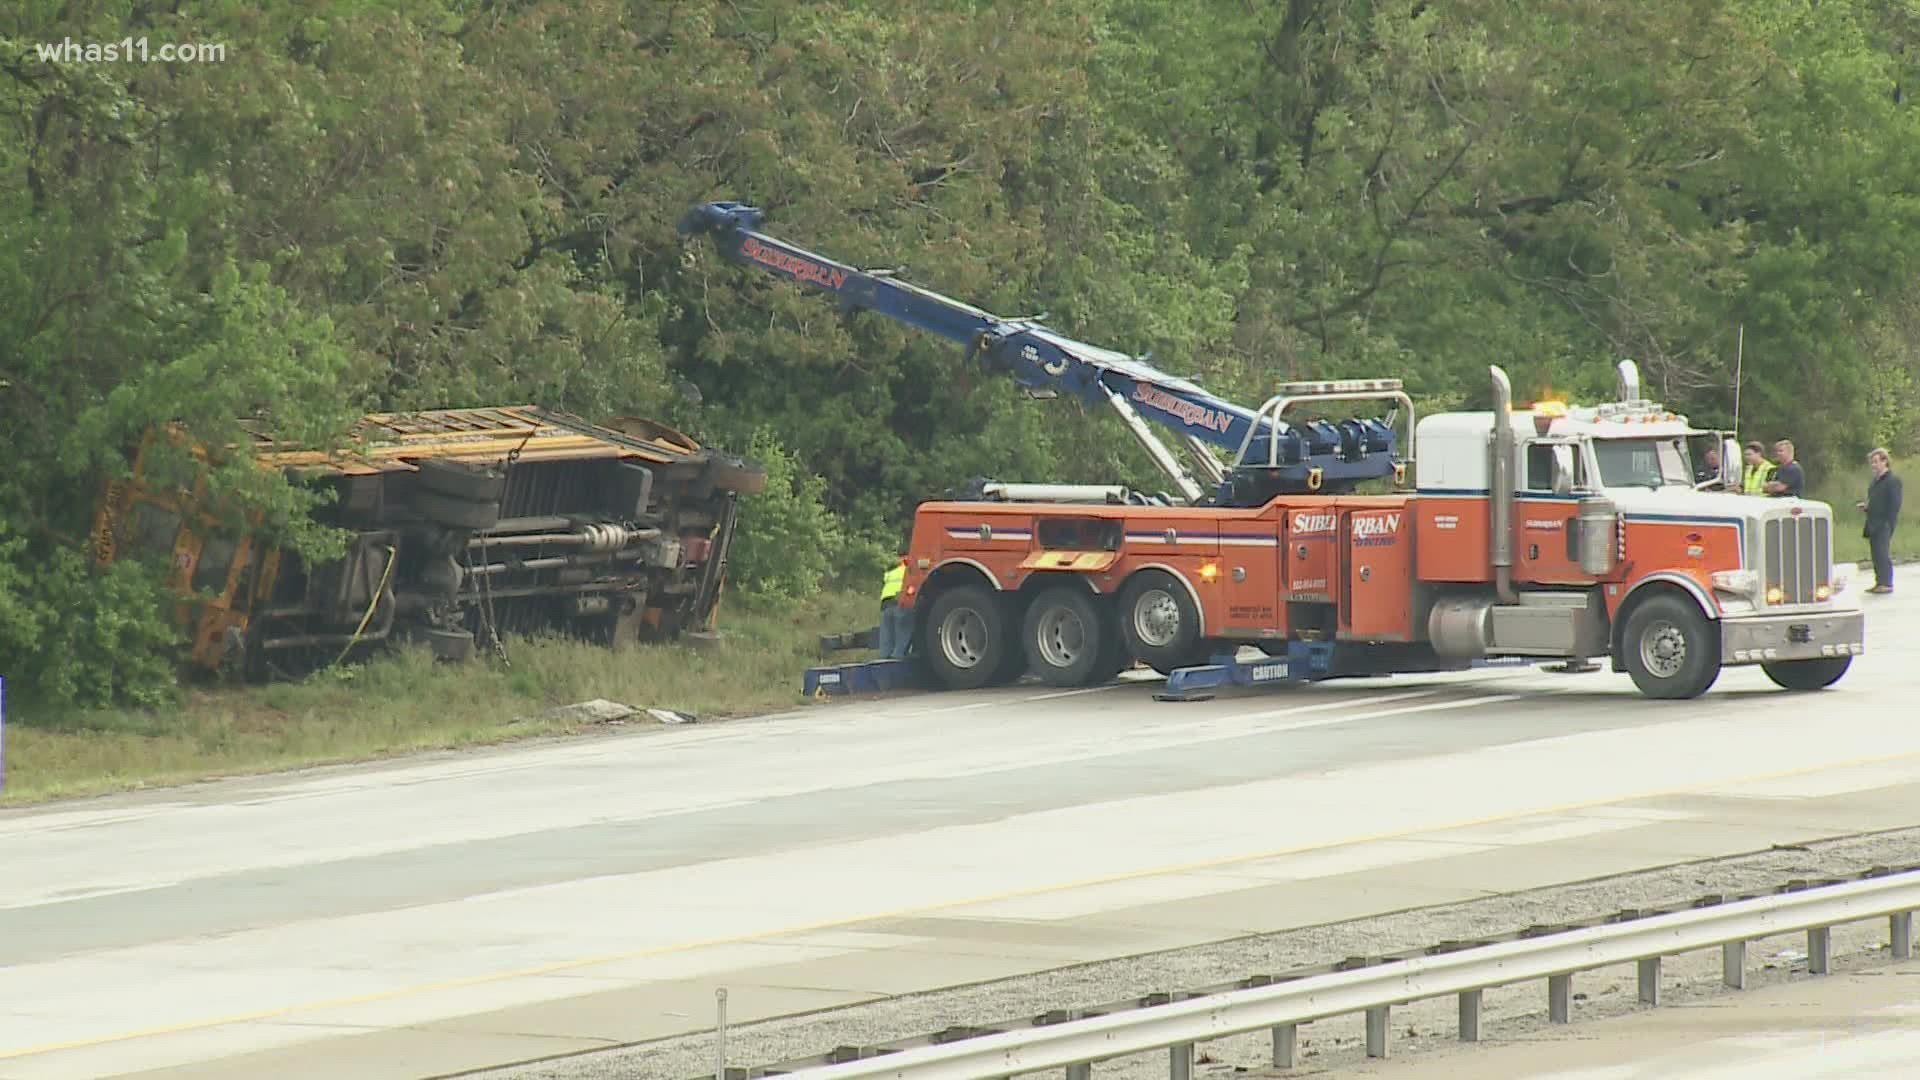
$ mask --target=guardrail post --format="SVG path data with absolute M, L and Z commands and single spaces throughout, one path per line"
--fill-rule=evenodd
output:
M 1638 999 L 1643 1004 L 1656 1007 L 1660 1002 L 1660 988 L 1662 965 L 1662 957 L 1643 958 L 1637 962 L 1638 976 Z
M 1549 1020 L 1553 1023 L 1565 1024 L 1570 1022 L 1571 1000 L 1571 973 L 1548 976 L 1548 987 Z
M 1913 916 L 1912 912 L 1900 912 L 1889 916 L 1890 949 L 1892 958 L 1898 960 L 1909 960 L 1912 955 L 1912 936 Z
M 1195 1062 L 1195 1045 L 1191 1043 L 1176 1044 L 1169 1048 L 1169 1080 L 1192 1080 Z
M 1807 929 L 1807 946 L 1809 969 L 1810 974 L 1825 975 L 1830 973 L 1831 951 L 1831 927 L 1818 927 Z
M 1484 990 L 1476 989 L 1462 992 L 1458 995 L 1459 1031 L 1459 1040 L 1463 1042 L 1477 1042 L 1480 1038 L 1480 1025 Z
M 1066 1066 L 1065 1071 L 1065 1080 L 1092 1080 L 1093 1070 L 1093 1062 L 1085 1062 Z M 1058 1016 L 1058 1022 L 1069 1022 L 1086 1018 L 1084 1010 L 1072 1009 Z M 1054 1013 L 1044 1018 L 1045 1022 L 1056 1022 Z
M 726 1060 L 727 1056 L 726 1045 L 727 1021 L 727 990 L 723 987 L 716 990 L 716 1041 L 715 1046 L 716 1080 L 728 1080 Z
M 1727 987 L 1735 989 L 1744 989 L 1746 984 L 1746 963 L 1747 943 L 1743 941 L 1723 943 L 1723 982 Z
M 1277 1068 L 1290 1069 L 1294 1067 L 1296 1059 L 1298 1030 L 1296 1024 L 1283 1024 L 1272 1027 L 1273 1053 L 1273 1065 Z
M 1389 1054 L 1390 1020 L 1390 1006 L 1383 1005 L 1366 1010 L 1366 1053 L 1369 1058 L 1387 1058 Z

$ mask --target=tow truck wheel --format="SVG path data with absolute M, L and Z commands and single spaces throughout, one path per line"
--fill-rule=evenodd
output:
M 1111 663 L 1114 650 L 1107 642 L 1115 631 L 1093 596 L 1084 587 L 1054 586 L 1040 593 L 1030 604 L 1023 622 L 1022 644 L 1030 669 L 1046 684 L 1061 687 L 1081 687 L 1109 678 L 1115 672 L 1102 670 L 1103 665 Z
M 1130 668 L 1134 661 L 1116 619 L 1112 618 L 1113 607 L 1110 599 L 1102 607 L 1108 618 L 1104 631 L 1103 652 L 1093 677 L 1089 685 L 1098 685 L 1111 681 Z
M 1782 688 L 1795 691 L 1810 691 L 1822 689 L 1838 681 L 1850 667 L 1851 656 L 1845 656 L 1761 664 L 1762 669 L 1769 679 Z
M 1720 670 L 1719 644 L 1713 627 L 1693 603 L 1675 596 L 1665 595 L 1650 598 L 1635 608 L 1625 624 L 1622 644 L 1623 662 L 1637 688 L 1647 697 L 1662 699 L 1690 699 L 1704 693 L 1716 680 Z
M 995 592 L 977 585 L 966 585 L 943 591 L 934 599 L 926 621 L 927 639 L 923 647 L 927 663 L 938 682 L 950 689 L 974 689 L 1000 682 L 1009 663 L 1009 652 L 1018 655 L 1018 649 L 1009 630 L 1000 598 Z
M 1165 571 L 1147 570 L 1133 577 L 1122 591 L 1119 606 L 1121 628 L 1129 651 L 1164 676 L 1176 670 L 1204 663 L 1207 659 L 1205 647 L 1200 638 L 1198 612 L 1182 584 Z

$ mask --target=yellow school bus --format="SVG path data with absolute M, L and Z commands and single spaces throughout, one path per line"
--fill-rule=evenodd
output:
M 299 674 L 358 650 L 401 639 L 423 640 L 444 658 L 461 659 L 500 634 L 560 629 L 606 641 L 661 640 L 713 630 L 741 496 L 764 490 L 765 470 L 648 419 L 619 418 L 602 425 L 535 405 L 370 415 L 358 422 L 344 451 L 329 453 L 283 443 L 254 426 L 244 451 L 264 467 L 332 488 L 334 499 L 314 511 L 314 520 L 349 534 L 345 555 L 313 566 L 273 541 L 257 517 L 230 527 L 208 502 L 205 489 L 171 489 L 148 476 L 147 460 L 162 432 L 150 433 L 134 452 L 131 480 L 109 484 L 100 501 L 90 538 L 96 563 L 132 558 L 165 560 L 194 667 L 261 678 Z

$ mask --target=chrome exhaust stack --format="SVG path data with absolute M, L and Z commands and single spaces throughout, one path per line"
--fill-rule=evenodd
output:
M 1512 584 L 1514 492 L 1512 470 L 1517 444 L 1511 418 L 1511 385 L 1507 374 L 1498 366 L 1490 366 L 1493 394 L 1493 428 L 1490 449 L 1489 489 L 1491 557 L 1498 600 L 1504 604 L 1515 603 L 1516 597 Z
M 1633 360 L 1620 360 L 1616 366 L 1616 398 L 1619 402 L 1628 403 L 1642 400 L 1639 369 Z

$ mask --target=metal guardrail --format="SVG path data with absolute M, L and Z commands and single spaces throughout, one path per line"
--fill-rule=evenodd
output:
M 1544 977 L 1548 982 L 1549 1018 L 1561 1024 L 1570 1020 L 1574 973 L 1628 963 L 1638 964 L 1639 999 L 1648 1005 L 1658 1005 L 1662 957 L 1717 946 L 1723 949 L 1723 981 L 1732 988 L 1745 988 L 1747 942 L 1783 933 L 1806 930 L 1810 972 L 1823 975 L 1831 969 L 1831 926 L 1888 916 L 1892 958 L 1903 961 L 1912 957 L 1912 913 L 1920 907 L 1920 869 L 1846 882 L 1422 956 L 1176 1001 L 1114 1015 L 1072 1020 L 1028 1030 L 974 1035 L 940 1045 L 897 1051 L 861 1060 L 783 1073 L 812 1080 L 979 1080 L 1061 1068 L 1070 1080 L 1087 1080 L 1094 1062 L 1160 1050 L 1168 1051 L 1171 1080 L 1191 1080 L 1198 1043 L 1270 1029 L 1276 1067 L 1293 1067 L 1298 1024 L 1364 1012 L 1368 1056 L 1387 1057 L 1391 1006 L 1451 994 L 1459 995 L 1459 1036 L 1464 1041 L 1478 1041 L 1483 990 Z

